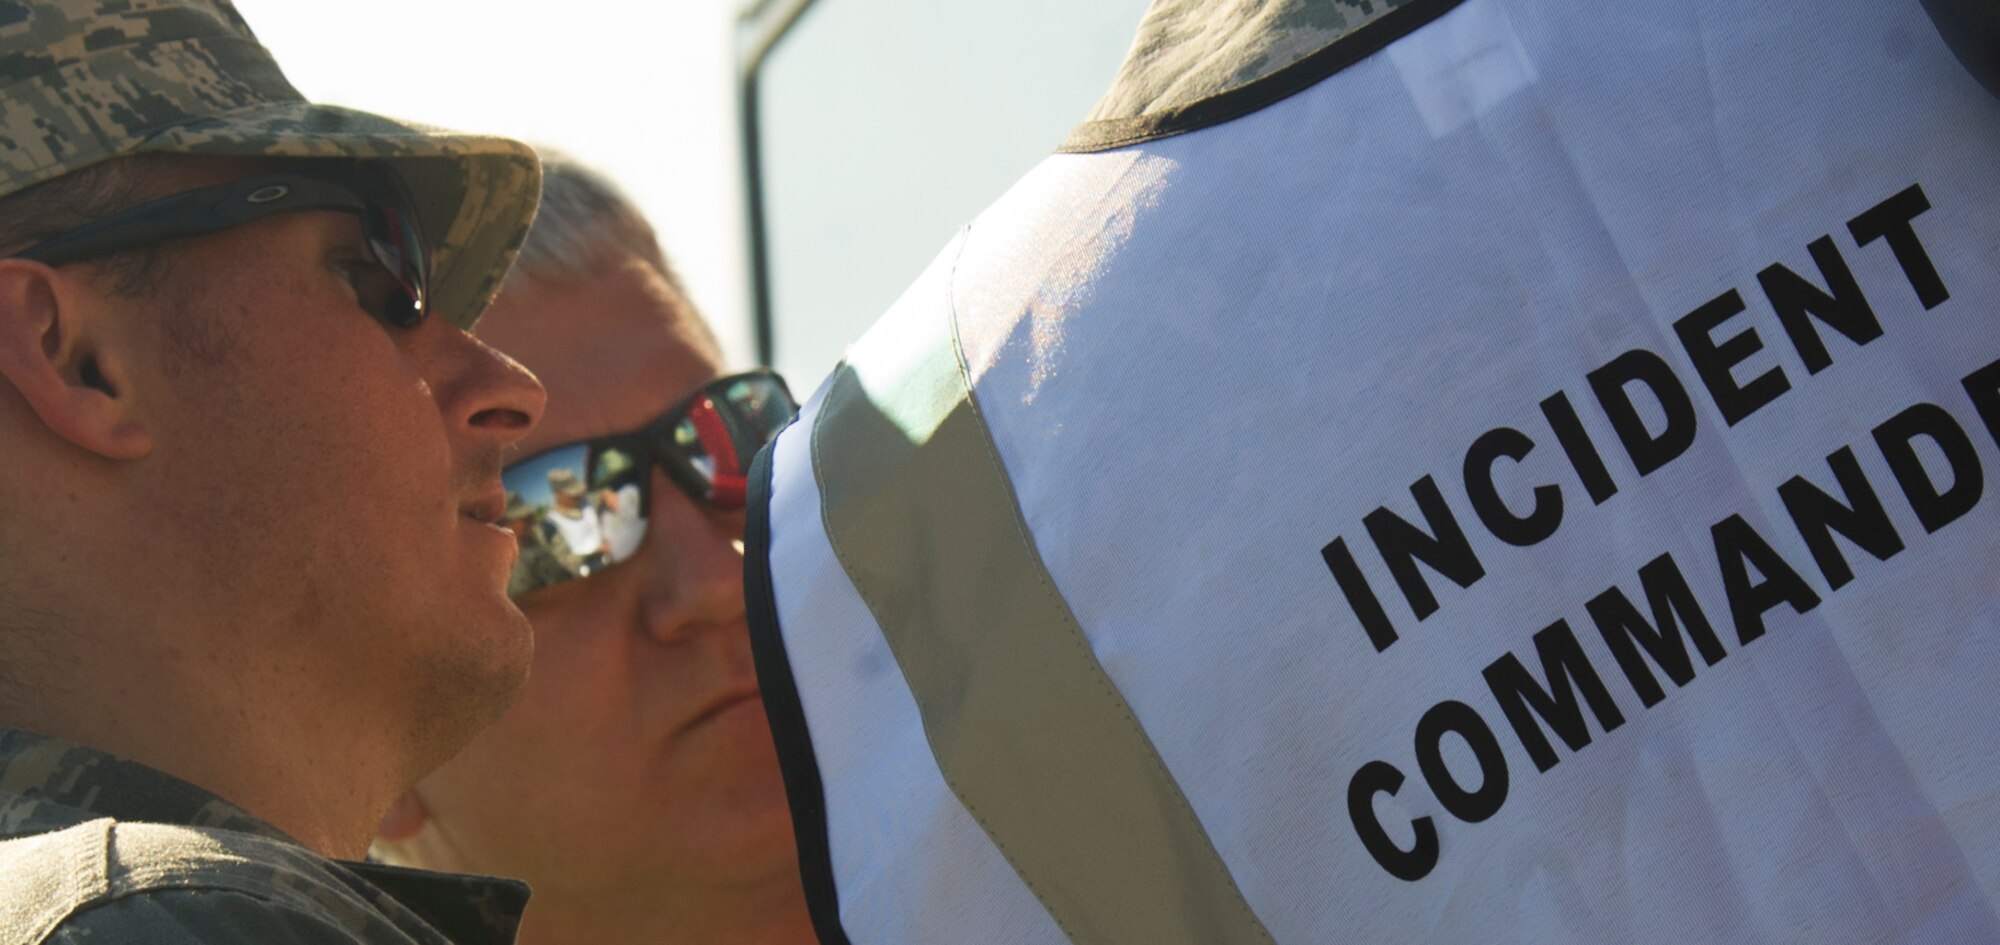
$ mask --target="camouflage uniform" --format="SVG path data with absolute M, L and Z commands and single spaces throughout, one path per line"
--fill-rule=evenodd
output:
M 577 575 L 580 561 L 568 548 L 567 543 L 548 526 L 538 523 L 529 536 L 521 540 L 518 560 L 509 577 L 508 594 L 514 597 L 573 578 Z
M 275 828 L 205 790 L 147 767 L 58 739 L 0 728 L 0 944 L 118 942 L 282 945 L 362 942 L 488 945 L 511 943 L 529 892 L 515 881 L 327 859 L 310 851 Z

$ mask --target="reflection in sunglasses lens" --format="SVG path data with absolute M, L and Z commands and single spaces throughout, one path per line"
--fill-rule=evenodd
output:
M 587 447 L 578 445 L 534 457 L 505 469 L 502 480 L 509 496 L 504 524 L 515 533 L 521 547 L 509 583 L 509 594 L 517 595 L 596 572 L 616 560 L 612 539 L 605 527 L 606 508 L 616 502 L 617 488 L 593 488 Z M 629 521 L 614 529 L 623 545 L 632 527 Z M 637 500 L 629 502 L 629 517 L 638 517 Z M 627 465 L 634 465 L 629 457 L 623 457 Z M 643 524 L 636 530 L 643 535 Z
M 642 512 L 644 483 L 639 465 L 623 449 L 610 448 L 596 456 L 592 480 L 595 488 L 592 504 L 602 532 L 604 552 L 611 563 L 627 560 L 636 552 L 644 537 L 647 524 Z
M 647 441 L 634 432 L 563 447 L 516 462 L 502 472 L 508 500 L 504 524 L 517 535 L 521 548 L 507 588 L 513 597 L 590 574 L 635 555 L 646 537 L 650 481 L 657 468 L 690 497 L 719 509 L 738 509 L 743 505 L 746 473 L 754 452 L 777 434 L 797 410 L 775 376 L 759 374 L 726 379 L 703 389 L 665 417 L 667 436 Z
M 421 322 L 427 306 L 428 266 L 420 236 L 410 223 L 408 216 L 389 206 L 372 205 L 365 215 L 368 245 L 376 260 L 401 287 L 400 298 L 394 299 L 395 311 L 383 313 L 391 323 L 401 327 L 413 327 Z

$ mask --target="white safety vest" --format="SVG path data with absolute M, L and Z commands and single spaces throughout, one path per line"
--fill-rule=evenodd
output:
M 819 930 L 829 943 L 1807 943 L 2000 942 L 2000 106 L 1953 60 L 1916 0 L 1413 0 L 1217 106 L 1198 127 L 1100 124 L 1032 172 L 965 231 L 863 340 L 762 461 L 750 532 L 754 634 Z

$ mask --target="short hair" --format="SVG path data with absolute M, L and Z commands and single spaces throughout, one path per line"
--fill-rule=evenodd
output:
M 78 227 L 108 217 L 144 202 L 165 167 L 201 158 L 165 153 L 130 155 L 113 158 L 32 186 L 0 199 L 0 259 Z M 109 292 L 128 298 L 149 298 L 164 311 L 161 320 L 170 378 L 186 368 L 210 366 L 224 360 L 230 349 L 230 337 L 192 301 L 202 274 L 172 265 L 173 242 L 137 247 L 92 260 L 108 281 Z
M 115 158 L 42 182 L 0 199 L 0 257 L 6 257 L 72 229 L 112 215 L 142 202 L 142 194 L 152 178 L 153 169 L 169 155 L 139 155 Z M 112 277 L 116 292 L 129 296 L 147 295 L 156 288 L 161 247 L 147 245 L 98 260 L 101 268 Z
M 654 229 L 621 188 L 605 176 L 562 152 L 538 146 L 543 168 L 540 208 L 508 280 L 552 284 L 587 277 L 601 266 L 625 254 L 635 255 L 653 267 L 679 298 L 688 299 L 681 282 L 665 256 Z

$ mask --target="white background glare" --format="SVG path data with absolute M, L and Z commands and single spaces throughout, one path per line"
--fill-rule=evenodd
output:
M 748 317 L 738 144 L 735 135 L 734 16 L 739 0 L 572 0 L 555 4 L 522 0 L 344 0 L 337 4 L 282 0 L 236 0 L 239 9 L 300 91 L 312 99 L 468 131 L 493 132 L 559 148 L 603 170 L 623 185 L 653 222 L 697 306 L 713 321 L 732 364 L 748 364 L 753 351 Z

